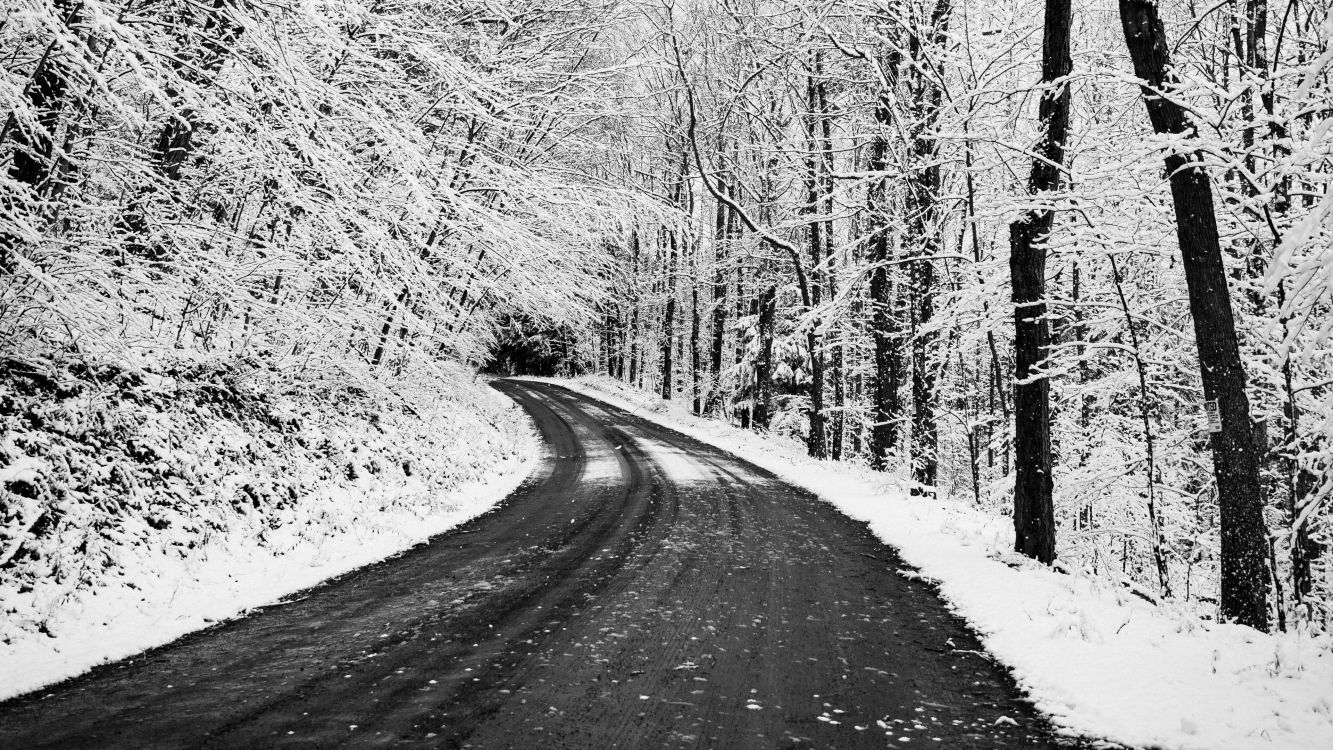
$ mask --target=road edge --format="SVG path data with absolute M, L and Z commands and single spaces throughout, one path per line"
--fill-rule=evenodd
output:
M 309 565 L 282 565 L 283 552 L 266 549 L 239 549 L 224 545 L 213 551 L 199 564 L 187 566 L 194 578 L 177 583 L 188 592 L 178 600 L 174 595 L 167 606 L 134 613 L 153 621 L 135 628 L 114 626 L 112 638 L 102 628 L 43 641 L 0 644 L 0 704 L 36 693 L 103 668 L 162 649 L 181 639 L 244 617 L 370 566 L 397 557 L 497 508 L 531 476 L 544 456 L 545 446 L 530 415 L 511 399 L 490 387 L 490 380 L 482 387 L 505 404 L 504 411 L 518 439 L 518 453 L 494 461 L 497 472 L 479 481 L 468 482 L 445 492 L 434 504 L 452 509 L 377 529 L 380 544 L 367 544 L 365 537 L 350 532 L 321 539 Z M 95 592 L 83 606 L 96 610 L 83 618 L 93 623 L 117 616 L 116 608 L 128 602 L 122 591 L 113 590 L 100 602 Z M 220 607 L 212 601 L 204 611 L 196 611 L 199 596 L 205 596 L 213 578 L 225 578 L 228 586 L 244 592 Z

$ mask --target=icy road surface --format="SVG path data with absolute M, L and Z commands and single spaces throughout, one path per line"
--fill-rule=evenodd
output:
M 0 748 L 286 747 L 603 748 L 1032 748 L 1065 746 L 940 599 L 862 526 L 769 474 L 714 448 L 555 385 L 501 381 L 495 386 L 517 400 L 534 418 L 549 447 L 540 469 L 497 509 L 394 559 L 364 568 L 251 615 L 0 706 Z

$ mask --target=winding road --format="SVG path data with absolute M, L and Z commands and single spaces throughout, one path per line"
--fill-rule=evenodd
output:
M 864 527 L 770 474 L 717 449 L 558 386 L 524 381 L 495 382 L 533 416 L 550 454 L 524 484 L 493 511 L 408 552 L 297 594 L 286 601 L 43 691 L 0 704 L 0 748 L 388 747 L 495 748 L 1034 748 L 1071 746 L 1053 731 L 935 593 Z

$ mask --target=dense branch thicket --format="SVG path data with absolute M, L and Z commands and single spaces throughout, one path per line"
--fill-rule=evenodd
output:
M 525 310 L 556 320 L 587 317 L 606 259 L 586 250 L 620 220 L 635 198 L 570 168 L 596 151 L 576 134 L 607 113 L 593 92 L 616 75 L 600 40 L 616 11 L 595 2 L 515 2 L 508 5 L 402 0 L 260 3 L 243 0 L 22 1 L 0 28 L 0 99 L 7 113 L 0 148 L 6 167 L 0 240 L 0 335 L 11 354 L 32 363 L 55 346 L 78 356 L 141 359 L 174 350 L 254 359 L 259 367 L 355 382 L 376 377 L 370 370 L 440 357 L 473 361 L 485 355 L 500 317 Z
M 792 435 L 816 454 L 904 472 L 915 491 L 955 496 L 1000 513 L 1013 513 L 1016 474 L 1029 477 L 1020 502 L 1018 551 L 1117 579 L 1143 596 L 1193 602 L 1203 613 L 1260 627 L 1330 623 L 1333 510 L 1330 276 L 1333 27 L 1328 4 L 1085 2 L 902 0 L 665 2 L 643 10 L 643 103 L 634 122 L 635 152 L 622 170 L 693 215 L 692 239 L 683 245 L 644 231 L 621 240 L 616 274 L 623 279 L 594 329 L 582 337 L 580 364 L 742 425 Z M 1160 21 L 1160 55 L 1137 67 L 1131 57 L 1148 8 Z M 1194 231 L 1205 208 L 1216 215 L 1215 239 Z M 1192 276 L 1209 257 L 1221 258 L 1221 276 Z M 683 201 L 675 174 L 682 152 L 690 167 Z M 1243 372 L 1224 362 L 1227 339 L 1235 341 Z M 1042 519 L 1043 483 L 1051 485 L 1051 523 Z M 1026 420 L 1027 443 L 1016 443 L 1015 417 Z M 1031 327 L 1015 355 L 1015 323 Z M 1219 503 L 1213 453 L 1226 486 Z

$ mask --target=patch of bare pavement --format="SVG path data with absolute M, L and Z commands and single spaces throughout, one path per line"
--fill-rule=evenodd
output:
M 499 380 L 495 385 L 532 414 L 551 451 L 539 470 L 496 510 L 408 552 L 299 594 L 289 600 L 37 693 L 0 704 L 0 748 L 312 747 L 571 748 L 1025 748 L 1070 747 L 1025 699 L 1005 670 L 988 659 L 977 639 L 895 555 L 860 525 L 756 467 L 672 431 L 553 385 Z

